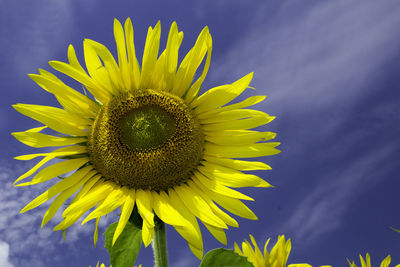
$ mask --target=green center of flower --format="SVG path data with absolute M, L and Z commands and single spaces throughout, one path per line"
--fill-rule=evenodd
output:
M 88 140 L 88 148 L 91 161 L 97 170 L 107 180 L 111 180 L 120 185 L 136 189 L 165 191 L 188 180 L 197 168 L 203 153 L 204 137 L 199 123 L 192 112 L 180 98 L 168 93 L 147 89 L 128 93 L 123 93 L 113 98 L 102 106 L 90 130 Z
M 158 106 L 145 106 L 143 107 L 131 110 L 125 117 L 121 119 L 121 134 L 120 138 L 122 143 L 123 143 L 133 150 L 144 150 L 158 147 L 164 144 L 175 132 L 176 128 L 174 118 L 163 109 Z

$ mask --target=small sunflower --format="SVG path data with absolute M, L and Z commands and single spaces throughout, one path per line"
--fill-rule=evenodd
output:
M 371 267 L 371 262 L 369 253 L 367 253 L 365 259 L 360 255 L 359 254 L 360 259 L 361 267 Z M 381 262 L 380 267 L 389 267 L 389 265 L 391 262 L 391 256 L 389 255 Z M 354 261 L 350 262 L 351 261 L 347 259 L 348 262 L 350 267 L 357 267 L 357 266 Z M 400 264 L 399 264 L 394 267 L 400 267 Z
M 99 264 L 101 263 L 97 262 L 96 267 L 105 267 L 107 266 L 103 263 Z M 142 267 L 141 263 L 138 267 Z M 90 264 L 89 267 L 91 267 Z M 109 266 L 112 267 L 112 265 Z
M 96 267 L 105 267 L 107 266 L 103 263 L 99 264 L 101 263 L 97 262 Z M 91 267 L 91 265 L 88 266 Z M 109 266 L 111 267 L 111 265 Z
M 264 256 L 258 246 L 253 236 L 251 234 L 250 236 L 251 241 L 254 247 L 254 250 L 250 244 L 246 239 L 242 244 L 242 251 L 239 247 L 235 241 L 234 246 L 234 251 L 240 255 L 247 257 L 248 261 L 252 263 L 256 267 L 284 267 L 288 266 L 293 267 L 312 267 L 308 264 L 293 264 L 287 265 L 287 261 L 291 250 L 291 242 L 289 238 L 286 242 L 284 235 L 278 237 L 277 241 L 270 251 L 267 250 L 270 238 L 266 241 L 264 248 Z
M 259 157 L 277 154 L 277 142 L 267 142 L 275 137 L 274 133 L 248 130 L 266 124 L 275 118 L 263 112 L 246 108 L 264 100 L 266 96 L 252 96 L 238 103 L 230 103 L 248 87 L 253 75 L 249 74 L 235 82 L 213 88 L 199 96 L 200 88 L 209 68 L 213 41 L 207 27 L 202 30 L 195 44 L 178 66 L 178 52 L 183 36 L 175 22 L 171 25 L 165 50 L 159 55 L 161 27 L 159 22 L 154 28 L 149 27 L 144 49 L 141 68 L 136 57 L 132 23 L 128 18 L 123 28 L 119 20 L 114 20 L 114 33 L 118 56 L 118 63 L 105 46 L 92 40 L 85 39 L 83 44 L 86 70 L 79 64 L 72 44 L 68 49 L 68 63 L 53 61 L 48 62 L 54 69 L 74 79 L 83 85 L 85 94 L 81 94 L 64 83 L 50 72 L 40 69 L 38 74 L 28 75 L 41 87 L 55 96 L 62 108 L 27 104 L 17 104 L 13 106 L 17 111 L 38 121 L 45 126 L 13 134 L 20 142 L 33 147 L 61 147 L 50 152 L 18 156 L 19 161 L 43 157 L 33 168 L 18 178 L 18 182 L 36 173 L 31 181 L 16 185 L 25 186 L 41 183 L 62 175 L 69 174 L 31 202 L 20 212 L 26 212 L 55 197 L 43 218 L 42 227 L 54 216 L 64 202 L 76 193 L 69 205 L 63 212 L 63 221 L 53 229 L 64 231 L 90 210 L 82 224 L 95 219 L 95 243 L 97 239 L 97 227 L 101 217 L 120 207 L 121 213 L 117 228 L 113 237 L 113 245 L 121 233 L 135 206 L 143 220 L 142 239 L 147 247 L 154 235 L 155 215 L 162 221 L 173 226 L 187 241 L 193 253 L 201 259 L 203 252 L 203 243 L 197 219 L 201 221 L 215 238 L 226 245 L 225 229 L 229 226 L 238 227 L 238 223 L 220 207 L 236 215 L 253 220 L 257 219 L 256 215 L 240 201 L 253 199 L 233 189 L 243 187 L 271 187 L 266 181 L 252 174 L 246 174 L 241 171 L 271 169 L 266 163 L 233 159 Z M 64 159 L 40 170 L 43 165 L 53 159 Z M 203 62 L 202 74 L 197 75 L 197 70 Z M 41 133 L 46 127 L 51 128 L 44 130 L 56 135 Z

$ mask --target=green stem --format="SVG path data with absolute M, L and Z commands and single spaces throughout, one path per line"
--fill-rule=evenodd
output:
M 155 267 L 168 267 L 168 261 L 167 248 L 166 237 L 165 224 L 160 219 L 155 225 L 155 232 L 152 244 L 154 254 L 155 262 Z

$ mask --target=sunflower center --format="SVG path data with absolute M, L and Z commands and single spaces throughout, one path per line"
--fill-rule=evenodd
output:
M 169 93 L 147 89 L 128 93 L 123 93 L 114 97 L 107 103 L 102 106 L 89 133 L 88 148 L 92 163 L 105 179 L 113 181 L 119 185 L 137 189 L 165 191 L 188 180 L 198 165 L 202 157 L 204 138 L 198 121 L 191 111 L 181 99 Z
M 131 110 L 121 121 L 121 134 L 120 138 L 122 143 L 126 145 L 131 149 L 136 150 L 144 150 L 158 147 L 165 143 L 175 132 L 176 128 L 174 118 L 163 109 L 158 106 L 145 106 Z

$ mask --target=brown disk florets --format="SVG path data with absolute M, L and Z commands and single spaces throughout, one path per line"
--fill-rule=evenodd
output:
M 89 133 L 88 145 L 91 161 L 99 172 L 108 180 L 112 180 L 119 185 L 137 189 L 164 191 L 189 179 L 192 173 L 197 167 L 202 157 L 203 151 L 204 137 L 198 121 L 183 100 L 169 93 L 147 89 L 128 93 L 122 93 L 103 105 Z

